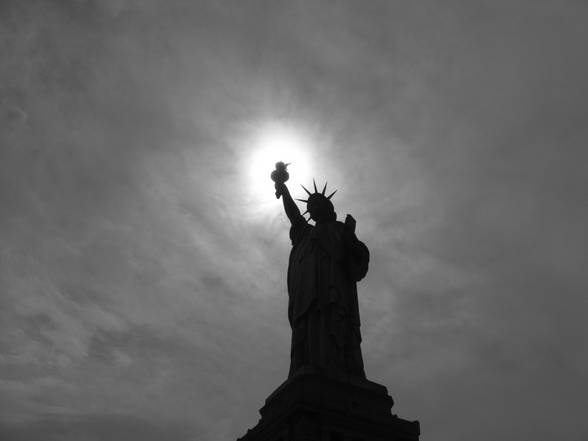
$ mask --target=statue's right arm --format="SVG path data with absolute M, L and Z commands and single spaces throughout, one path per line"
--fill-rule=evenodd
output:
M 304 218 L 301 214 L 299 209 L 294 201 L 291 196 L 287 187 L 284 183 L 276 183 L 276 194 L 282 197 L 285 212 L 289 219 L 292 225 L 294 225 L 300 222 L 306 222 Z

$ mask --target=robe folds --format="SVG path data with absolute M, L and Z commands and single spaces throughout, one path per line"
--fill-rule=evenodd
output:
M 367 272 L 369 260 L 369 252 L 366 246 L 352 233 L 344 235 L 344 223 L 335 220 L 312 226 L 301 220 L 293 225 L 290 230 L 292 245 L 288 270 L 288 316 L 292 332 L 290 377 L 301 367 L 310 366 L 327 374 L 340 375 L 350 375 L 365 378 L 360 346 L 361 340 L 357 292 L 356 282 L 362 279 Z

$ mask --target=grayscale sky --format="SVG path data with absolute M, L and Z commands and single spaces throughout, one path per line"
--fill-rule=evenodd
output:
M 588 290 L 587 231 L 588 217 L 588 4 L 583 1 L 305 1 L 3 0 L 0 11 L 0 440 L 203 441 L 234 440 L 257 422 L 262 401 L 287 377 L 290 339 L 285 278 L 289 248 L 287 219 L 274 195 L 268 169 L 252 165 L 267 126 L 293 133 L 305 158 L 290 165 L 292 193 L 300 198 L 311 176 L 339 191 L 333 198 L 340 219 L 352 212 L 359 236 L 371 249 L 370 273 L 359 285 L 364 357 L 368 378 L 387 386 L 396 401 L 395 414 L 422 422 L 422 441 L 588 440 Z

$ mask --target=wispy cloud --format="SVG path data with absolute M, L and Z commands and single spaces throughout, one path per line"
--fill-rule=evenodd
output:
M 269 119 L 292 121 L 309 132 L 315 142 L 313 174 L 339 190 L 335 201 L 340 219 L 351 212 L 372 255 L 371 271 L 359 287 L 367 376 L 390 387 L 400 415 L 421 420 L 424 436 L 441 439 L 514 437 L 523 439 L 582 438 L 588 431 L 582 420 L 588 356 L 583 348 L 586 279 L 583 237 L 586 220 L 585 80 L 588 66 L 583 60 L 586 8 L 579 3 L 496 2 L 491 5 L 455 1 L 447 3 L 206 2 L 80 1 L 55 2 L 6 2 L 0 7 L 1 47 L 5 48 L 0 73 L 0 399 L 3 439 L 118 439 L 129 432 L 132 439 L 234 439 L 257 421 L 256 409 L 287 374 L 289 348 L 285 280 L 288 251 L 287 223 L 268 179 L 268 191 L 254 208 L 246 180 L 250 128 Z

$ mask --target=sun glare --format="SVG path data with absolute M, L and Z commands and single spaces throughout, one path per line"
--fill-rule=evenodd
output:
M 311 179 L 311 146 L 309 140 L 302 132 L 282 123 L 272 123 L 260 128 L 254 137 L 249 167 L 249 178 L 252 195 L 259 200 L 270 201 L 274 193 L 273 183 L 270 179 L 270 174 L 275 168 L 275 163 L 279 161 L 290 164 L 288 168 L 290 179 L 287 183 L 293 194 L 297 194 L 299 184 L 306 184 Z

